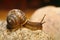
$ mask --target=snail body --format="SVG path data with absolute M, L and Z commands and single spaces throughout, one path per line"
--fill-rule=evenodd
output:
M 46 22 L 43 22 L 44 19 L 46 15 L 45 14 L 40 22 L 33 22 L 29 19 L 24 26 L 32 30 L 42 30 L 43 25 L 42 27 L 42 25 Z

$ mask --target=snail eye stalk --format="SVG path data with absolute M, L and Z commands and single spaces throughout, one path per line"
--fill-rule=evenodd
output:
M 40 23 L 42 23 L 42 24 L 46 22 L 43 22 L 44 19 L 45 18 L 46 14 L 44 16 L 42 19 Z M 43 22 L 43 23 L 42 23 Z

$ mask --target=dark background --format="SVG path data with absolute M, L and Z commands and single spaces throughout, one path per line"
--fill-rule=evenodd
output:
M 60 0 L 0 0 L 0 9 L 16 9 L 14 8 L 23 10 L 30 9 L 34 9 L 43 7 L 49 5 L 60 6 Z

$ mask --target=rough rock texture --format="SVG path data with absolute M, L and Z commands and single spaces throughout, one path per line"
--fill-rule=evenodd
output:
M 45 14 L 46 14 L 46 15 L 43 21 L 45 21 L 45 23 L 43 25 L 43 29 L 46 33 L 50 34 L 50 37 L 51 35 L 54 39 L 55 40 L 60 40 L 60 7 L 50 6 L 45 6 L 47 7 L 40 8 L 36 10 L 32 16 L 31 15 L 30 21 L 36 22 L 40 22 Z
M 4 21 L 0 21 L 0 40 L 54 40 L 50 37 L 51 36 L 47 34 L 41 30 L 32 31 L 32 30 L 25 28 L 20 29 L 22 30 L 19 29 L 15 31 L 9 32 L 11 31 L 7 31 L 6 24 L 8 24 Z

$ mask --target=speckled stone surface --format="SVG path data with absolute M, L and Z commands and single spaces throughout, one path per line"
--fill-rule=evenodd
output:
M 29 29 L 25 28 L 22 28 L 20 31 L 20 27 L 18 30 L 14 31 L 11 32 L 7 31 L 6 24 L 8 24 L 4 21 L 0 21 L 0 40 L 54 40 L 50 37 L 51 36 L 47 34 L 41 30 L 37 30 L 33 31 Z

